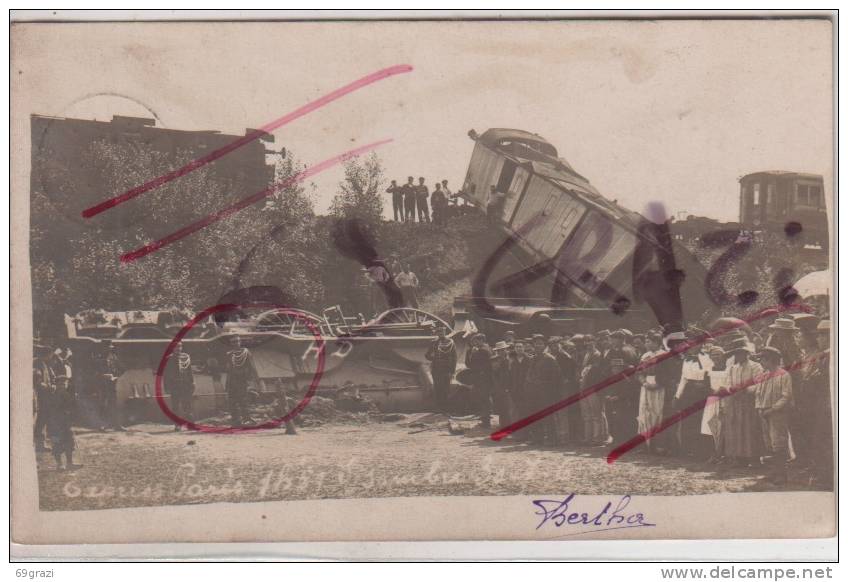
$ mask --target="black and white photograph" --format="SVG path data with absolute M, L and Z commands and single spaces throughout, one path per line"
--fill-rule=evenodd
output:
M 752 20 L 498 20 L 233 22 L 25 22 L 12 24 L 12 487 L 13 535 L 27 543 L 443 539 L 515 539 L 528 540 L 830 537 L 835 531 L 834 253 L 835 211 L 832 23 L 828 18 Z M 804 510 L 788 511 L 785 499 L 802 499 Z M 352 524 L 341 528 L 327 523 L 334 513 Z

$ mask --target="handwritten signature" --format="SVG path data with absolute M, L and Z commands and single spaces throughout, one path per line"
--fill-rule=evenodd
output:
M 608 502 L 596 513 L 574 511 L 570 506 L 575 500 L 576 494 L 572 493 L 563 499 L 541 499 L 532 501 L 537 508 L 536 515 L 541 516 L 541 520 L 537 526 L 537 530 L 546 524 L 551 524 L 557 528 L 565 526 L 576 526 L 568 529 L 577 529 L 581 530 L 566 535 L 580 535 L 588 533 L 638 527 L 656 527 L 655 523 L 648 523 L 643 513 L 639 512 L 626 511 L 631 501 L 631 495 L 623 495 L 614 506 L 614 502 Z

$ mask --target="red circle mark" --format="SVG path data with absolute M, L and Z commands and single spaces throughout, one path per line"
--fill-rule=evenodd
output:
M 276 428 L 294 418 L 304 410 L 314 396 L 324 370 L 325 360 L 324 340 L 319 329 L 301 312 L 278 304 L 257 302 L 242 304 L 219 304 L 208 308 L 199 313 L 181 328 L 166 348 L 155 373 L 155 398 L 162 412 L 175 423 L 200 432 L 229 434 L 236 433 L 251 432 Z M 165 402 L 163 386 L 163 373 L 168 360 L 176 346 L 197 323 L 216 313 L 226 312 L 249 307 L 276 308 L 288 315 L 301 319 L 313 334 L 318 350 L 317 355 L 316 370 L 309 387 L 301 401 L 289 412 L 285 415 L 258 425 L 242 427 L 205 425 L 192 422 L 175 414 Z

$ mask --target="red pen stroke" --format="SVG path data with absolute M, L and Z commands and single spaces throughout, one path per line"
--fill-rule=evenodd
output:
M 240 304 L 219 304 L 206 309 L 196 315 L 180 329 L 167 346 L 155 370 L 155 398 L 162 412 L 176 424 L 195 431 L 222 434 L 234 434 L 253 433 L 264 430 L 273 429 L 293 420 L 297 416 L 309 405 L 317 390 L 324 371 L 326 354 L 325 343 L 320 330 L 303 312 L 278 304 L 259 302 Z M 258 425 L 246 426 L 218 426 L 199 424 L 176 414 L 165 400 L 164 374 L 167 363 L 177 345 L 181 343 L 183 339 L 197 324 L 205 321 L 212 315 L 256 307 L 272 308 L 291 317 L 301 320 L 313 336 L 316 355 L 315 371 L 305 394 L 298 404 L 285 415 L 269 420 Z
M 619 372 L 567 398 L 506 426 L 491 434 L 490 438 L 495 441 L 501 440 L 516 431 L 524 428 L 597 392 L 654 366 L 665 360 L 676 356 L 702 344 L 710 339 L 722 336 L 761 318 L 773 315 L 775 311 L 779 312 L 794 309 L 807 312 L 811 310 L 807 305 L 795 304 L 790 304 L 764 309 L 745 319 L 728 324 L 718 329 L 681 343 L 672 349 Z
M 257 193 L 242 199 L 230 206 L 209 215 L 176 231 L 169 235 L 122 255 L 120 259 L 122 263 L 129 263 L 145 256 L 177 241 L 209 225 L 226 218 L 280 190 L 307 179 L 337 164 L 391 142 L 393 139 L 386 139 L 362 146 L 325 160 L 304 170 Z
M 172 171 L 86 209 L 82 213 L 83 218 L 91 218 L 113 207 L 128 201 L 144 193 L 192 172 L 209 163 L 220 158 L 241 147 L 289 123 L 346 95 L 376 82 L 398 74 L 410 72 L 414 69 L 409 65 L 401 64 L 376 71 L 315 100 L 253 131 L 238 139 L 195 160 L 176 170 Z
M 638 434 L 634 437 L 611 451 L 607 457 L 607 463 L 611 464 L 624 454 L 691 415 L 705 408 L 708 399 L 703 399 L 685 408 L 666 418 L 658 425 L 644 432 Z M 726 389 L 726 392 L 714 394 L 710 397 L 726 398 L 749 387 L 763 382 L 771 378 L 803 368 L 829 356 L 829 349 L 770 372 L 765 372 Z

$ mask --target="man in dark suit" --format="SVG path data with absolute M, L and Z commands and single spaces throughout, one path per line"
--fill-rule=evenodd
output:
M 414 177 L 409 175 L 407 184 L 402 187 L 405 216 L 405 222 L 415 222 L 416 204 L 416 187 L 414 184 Z
M 472 338 L 471 346 L 466 353 L 465 364 L 472 374 L 472 383 L 481 419 L 481 426 L 491 428 L 491 412 L 492 408 L 491 397 L 493 380 L 492 351 L 486 341 L 486 335 L 479 333 Z
M 415 186 L 415 195 L 417 206 L 419 223 L 430 222 L 429 204 L 429 188 L 424 184 L 425 178 L 420 176 L 418 186 Z
M 35 415 L 34 424 L 34 439 L 36 451 L 41 452 L 48 450 L 45 443 L 45 431 L 50 413 L 51 398 L 54 380 L 54 375 L 48 363 L 50 355 L 49 347 L 36 341 L 33 348 L 34 352 L 33 369 L 34 411 Z
M 168 360 L 163 375 L 164 390 L 171 396 L 171 408 L 174 414 L 184 420 L 191 421 L 193 393 L 194 395 L 195 385 L 190 355 L 183 351 L 182 342 L 178 342 Z M 175 423 L 174 431 L 179 431 L 182 423 Z
M 448 396 L 450 387 L 457 364 L 457 351 L 453 340 L 447 337 L 445 328 L 440 326 L 437 330 L 437 338 L 428 349 L 425 355 L 426 359 L 431 362 L 431 372 L 433 381 L 436 404 L 439 412 L 448 413 Z
M 533 343 L 535 355 L 531 361 L 525 380 L 525 396 L 534 412 L 541 410 L 552 404 L 553 396 L 560 392 L 561 372 L 556 359 L 547 349 L 547 342 L 545 336 L 536 333 L 533 337 Z M 546 437 L 554 444 L 556 440 L 555 420 L 550 415 L 530 425 L 529 430 L 531 443 L 540 445 L 544 444 Z
M 248 407 L 248 387 L 250 382 L 256 379 L 256 372 L 252 354 L 246 347 L 242 347 L 240 336 L 234 335 L 231 341 L 234 348 L 227 353 L 226 362 L 227 373 L 226 386 L 232 423 L 234 427 L 241 426 L 245 420 L 249 423 L 250 419 Z
M 606 397 L 606 412 L 610 430 L 614 444 L 621 444 L 636 435 L 640 385 L 634 375 L 627 378 L 619 380 L 611 386 Z M 610 377 L 638 364 L 638 358 L 634 350 L 624 342 L 626 334 L 619 329 L 610 334 L 610 347 L 604 356 L 605 374 Z
M 390 186 L 385 192 L 392 194 L 392 200 L 394 217 L 394 221 L 401 222 L 405 221 L 404 208 L 404 193 L 403 188 L 397 185 L 396 180 L 392 180 Z
M 100 405 L 99 409 L 100 417 L 100 429 L 112 428 L 117 431 L 123 431 L 127 430 L 122 426 L 122 414 L 117 401 L 117 383 L 124 370 L 116 348 L 111 341 L 107 340 L 106 347 L 107 353 L 96 360 L 95 365 L 100 386 Z

